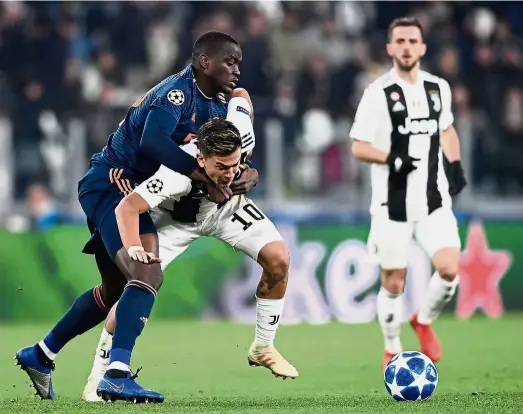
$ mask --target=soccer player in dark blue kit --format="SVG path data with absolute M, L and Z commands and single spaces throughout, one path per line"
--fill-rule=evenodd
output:
M 206 182 L 206 197 L 218 204 L 227 201 L 233 193 L 242 193 L 254 186 L 258 175 L 255 170 L 249 171 L 229 187 L 218 189 L 199 167 L 194 158 L 178 146 L 194 137 L 200 126 L 212 117 L 225 117 L 227 112 L 225 96 L 235 88 L 239 78 L 239 64 L 242 58 L 241 48 L 235 39 L 221 32 L 207 32 L 194 43 L 192 63 L 179 73 L 166 78 L 133 104 L 117 130 L 111 135 L 105 148 L 91 159 L 90 169 L 78 185 L 79 201 L 85 213 L 92 236 L 83 252 L 94 255 L 103 280 L 101 284 L 83 293 L 44 339 L 35 345 L 21 349 L 16 355 L 17 362 L 30 378 L 38 395 L 43 399 L 55 399 L 51 376 L 56 355 L 70 340 L 96 326 L 106 318 L 109 309 L 118 301 L 116 309 L 116 325 L 108 370 L 98 388 L 114 400 L 126 400 L 136 402 L 163 402 L 163 395 L 137 384 L 129 366 L 135 342 L 148 320 L 157 292 L 163 281 L 158 255 L 158 238 L 154 224 L 148 214 L 141 214 L 139 220 L 140 237 L 144 250 L 156 254 L 147 264 L 132 260 L 122 245 L 114 211 L 119 202 L 138 184 L 151 176 L 163 165 L 194 180 Z

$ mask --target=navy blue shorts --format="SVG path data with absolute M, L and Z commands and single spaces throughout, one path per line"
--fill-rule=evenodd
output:
M 132 191 L 136 182 L 127 176 L 123 169 L 113 168 L 101 161 L 93 160 L 90 169 L 78 184 L 79 202 L 87 217 L 88 225 L 91 232 L 91 237 L 82 251 L 87 254 L 96 254 L 104 247 L 113 261 L 117 252 L 123 247 L 116 220 L 115 209 L 121 200 Z M 156 228 L 148 213 L 140 214 L 139 223 L 140 234 L 156 234 Z

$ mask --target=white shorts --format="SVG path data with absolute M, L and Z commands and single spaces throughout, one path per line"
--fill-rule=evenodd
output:
M 169 264 L 186 250 L 192 242 L 201 236 L 213 237 L 227 243 L 234 249 L 244 253 L 256 261 L 260 250 L 266 245 L 271 242 L 283 240 L 281 235 L 274 225 L 261 210 L 257 207 L 253 201 L 243 196 L 236 196 L 221 208 L 201 222 L 197 223 L 184 223 L 173 220 L 167 211 L 155 207 L 150 214 L 157 229 L 159 238 L 159 256 L 162 260 L 161 266 L 164 270 Z
M 434 254 L 442 248 L 453 247 L 461 249 L 461 242 L 459 237 L 457 221 L 451 209 L 442 207 L 431 214 L 413 222 L 398 222 L 389 220 L 386 207 L 372 217 L 368 243 L 369 255 L 376 260 L 383 269 L 400 269 L 407 268 L 408 256 L 413 235 L 414 234 L 417 241 L 432 259 Z

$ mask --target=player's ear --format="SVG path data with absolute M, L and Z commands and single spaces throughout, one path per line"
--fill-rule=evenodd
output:
M 393 53 L 392 44 L 389 42 L 387 42 L 386 47 L 387 55 L 388 53 L 389 57 L 393 57 Z
M 423 42 L 421 45 L 421 57 L 423 57 L 425 55 L 426 51 L 427 48 L 426 43 Z
M 201 53 L 199 60 L 200 66 L 203 70 L 207 70 L 208 69 L 210 64 L 208 55 L 202 54 Z
M 196 161 L 197 159 L 198 165 L 202 168 L 204 168 L 204 160 L 203 156 L 199 151 L 196 156 Z

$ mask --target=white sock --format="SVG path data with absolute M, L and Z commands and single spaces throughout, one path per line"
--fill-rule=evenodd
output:
M 256 320 L 255 341 L 258 343 L 268 343 L 272 344 L 276 335 L 276 331 L 279 325 L 284 306 L 285 299 L 263 299 L 256 297 Z
M 438 317 L 445 305 L 447 303 L 451 300 L 455 293 L 458 282 L 458 276 L 451 282 L 442 279 L 438 272 L 435 272 L 430 280 L 425 298 L 418 312 L 417 320 L 420 324 L 429 325 Z
M 391 353 L 395 354 L 402 351 L 402 346 L 400 340 L 400 332 L 403 306 L 402 293 L 396 294 L 392 293 L 381 287 L 377 296 L 377 313 L 379 324 L 380 324 L 385 341 L 385 350 Z
M 96 395 L 96 390 L 100 381 L 102 380 L 107 370 L 109 363 L 109 354 L 112 347 L 112 334 L 108 333 L 106 329 L 104 328 L 101 334 L 99 342 L 95 352 L 95 356 L 91 371 L 83 392 L 82 398 L 88 401 L 101 401 L 101 398 Z
M 54 361 L 57 355 L 58 354 L 56 354 L 50 350 L 44 342 L 43 340 L 39 342 L 39 346 L 47 357 L 51 360 Z
M 130 370 L 129 366 L 124 363 L 120 361 L 114 361 L 116 362 L 112 362 L 107 368 L 107 370 L 110 370 L 113 369 L 128 372 L 130 372 Z
M 91 375 L 96 378 L 101 378 L 105 374 L 106 368 L 109 364 L 109 354 L 112 347 L 112 342 L 113 336 L 104 328 L 100 337 L 98 345 L 96 349 L 95 356 L 92 368 Z

